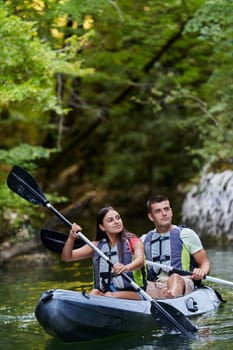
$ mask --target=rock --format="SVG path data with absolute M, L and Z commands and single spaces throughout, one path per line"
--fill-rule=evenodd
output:
M 223 172 L 219 173 L 208 172 L 204 171 L 200 181 L 200 184 L 193 187 L 192 189 L 187 195 L 184 201 L 182 209 L 182 220 L 184 224 L 192 228 L 203 238 L 207 238 L 213 242 L 222 243 L 226 243 L 233 242 L 233 171 L 227 170 Z
M 25 254 L 16 256 L 9 261 L 8 264 L 8 268 L 11 268 L 15 266 L 21 266 L 25 269 L 30 268 L 32 269 L 45 266 L 46 267 L 48 267 L 53 264 L 56 260 L 56 256 L 51 254 L 43 253 L 34 253 L 30 254 Z

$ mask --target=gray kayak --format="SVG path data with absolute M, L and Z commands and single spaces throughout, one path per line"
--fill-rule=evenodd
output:
M 151 314 L 151 302 L 112 298 L 108 297 L 90 295 L 85 293 L 70 290 L 56 289 L 52 289 L 44 292 L 41 296 L 34 312 L 39 323 L 48 334 L 59 338 L 64 341 L 78 341 L 89 340 L 102 337 L 111 336 L 122 333 L 139 332 L 149 332 L 157 328 L 154 320 Z M 206 286 L 198 288 L 188 295 L 176 298 L 156 300 L 171 305 L 189 317 L 202 314 L 217 309 L 222 300 L 220 295 L 213 289 Z

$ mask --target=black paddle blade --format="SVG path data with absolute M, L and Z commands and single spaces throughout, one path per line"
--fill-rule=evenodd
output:
M 66 241 L 68 237 L 68 235 L 63 233 L 52 230 L 51 229 L 43 228 L 40 232 L 40 237 L 43 244 L 46 248 L 52 251 L 57 253 L 61 253 Z M 77 239 L 74 244 L 73 249 L 76 249 L 81 247 L 86 244 L 83 240 L 79 239 Z
M 33 177 L 24 169 L 18 166 L 14 166 L 7 178 L 7 184 L 10 189 L 17 194 L 32 203 L 37 205 L 41 205 L 41 203 L 44 207 L 48 202 L 44 195 L 43 191 Z
M 171 305 L 164 303 L 164 302 L 152 300 L 151 303 L 151 313 L 156 323 L 160 325 L 163 330 L 167 333 L 170 333 L 190 335 L 198 330 L 196 326 L 192 324 L 192 322 L 181 312 L 177 309 Z

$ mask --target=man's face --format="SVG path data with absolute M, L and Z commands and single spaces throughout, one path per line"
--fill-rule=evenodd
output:
M 151 206 L 151 210 L 148 214 L 148 217 L 150 221 L 154 222 L 154 225 L 159 228 L 169 228 L 171 224 L 172 220 L 172 210 L 170 206 L 170 204 L 168 200 L 158 203 L 153 203 Z

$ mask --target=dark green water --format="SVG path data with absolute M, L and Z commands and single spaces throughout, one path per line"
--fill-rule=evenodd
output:
M 233 350 L 233 288 L 217 284 L 213 285 L 222 295 L 227 302 L 216 311 L 193 320 L 200 328 L 199 335 L 192 338 L 186 338 L 182 336 L 172 335 L 165 335 L 161 332 L 156 331 L 151 334 L 136 334 L 103 339 L 97 341 L 76 343 L 64 343 L 47 335 L 37 322 L 34 315 L 34 310 L 39 297 L 44 290 L 54 288 L 58 288 L 82 290 L 91 288 L 91 267 L 89 262 L 84 262 L 72 264 L 66 264 L 62 263 L 58 260 L 51 265 L 26 266 L 22 263 L 17 265 L 0 269 L 1 284 L 0 291 L 0 348 L 7 350 L 17 349 L 18 350 L 38 349 L 55 350 L 70 350 L 76 349 L 86 350 L 93 349 L 97 350 L 122 349 L 141 350 L 164 349 L 179 349 L 183 350 L 194 349 L 216 349 Z M 224 251 L 211 249 L 207 251 L 212 265 L 211 276 L 233 281 L 233 276 L 232 263 L 233 259 L 231 251 Z

